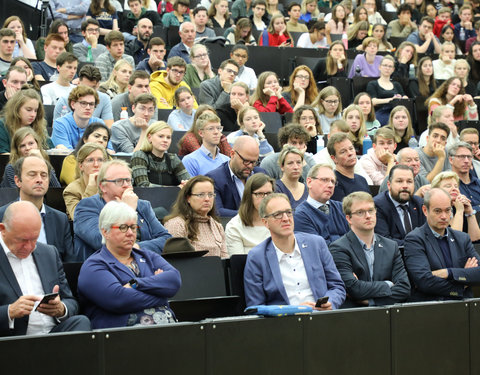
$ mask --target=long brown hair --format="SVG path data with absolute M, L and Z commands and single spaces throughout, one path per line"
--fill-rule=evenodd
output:
M 296 74 L 301 70 L 305 70 L 309 76 L 309 84 L 305 92 L 305 104 L 311 104 L 315 99 L 318 94 L 318 92 L 316 84 L 315 79 L 311 70 L 307 65 L 301 65 L 296 67 L 290 76 L 289 82 L 289 86 L 285 90 L 284 92 L 288 92 L 290 93 L 293 106 L 295 106 L 298 98 L 298 94 L 294 88 L 294 82 Z
M 89 8 L 92 15 L 94 16 L 98 16 L 100 15 L 102 11 L 102 7 L 100 5 L 100 0 L 91 0 L 90 8 Z M 105 9 L 107 13 L 111 14 L 112 15 L 116 12 L 116 8 L 112 5 L 111 5 L 109 0 L 104 0 L 104 4 L 103 9 Z
M 344 58 L 341 62 L 343 66 L 345 71 L 347 70 L 347 66 L 348 62 L 346 55 L 345 47 L 342 41 L 334 41 L 330 46 L 327 54 L 326 61 L 326 71 L 327 75 L 334 75 L 338 70 L 337 62 L 333 59 L 330 53 L 333 47 L 337 45 L 339 45 L 343 47 L 344 51 Z
M 28 89 L 24 90 L 20 90 L 13 95 L 7 102 L 3 110 L 5 125 L 11 138 L 19 128 L 23 127 L 19 113 L 21 108 L 28 100 L 33 99 L 38 102 L 38 108 L 36 116 L 33 122 L 29 125 L 37 134 L 41 141 L 39 147 L 46 147 L 46 124 L 44 108 L 39 94 L 33 89 Z
M 214 187 L 214 181 L 210 178 L 202 175 L 198 175 L 188 180 L 186 184 L 182 187 L 172 208 L 171 214 L 164 218 L 164 223 L 178 216 L 184 219 L 185 221 L 187 232 L 187 238 L 191 241 L 195 241 L 198 237 L 198 222 L 196 219 L 196 215 L 197 215 L 188 202 L 188 199 L 192 194 L 193 187 L 198 183 L 205 182 L 210 182 Z M 215 213 L 215 202 L 213 199 L 213 204 L 211 210 L 206 214 L 214 219 L 214 220 L 219 221 L 219 220 Z
M 271 71 L 265 71 L 259 75 L 257 83 L 257 86 L 251 98 L 250 103 L 255 103 L 255 101 L 260 100 L 265 107 L 268 104 L 269 98 L 263 91 L 265 87 L 265 83 L 268 77 L 273 75 L 274 76 L 275 76 L 277 80 L 279 80 L 277 75 L 275 72 Z
M 253 202 L 253 192 L 264 186 L 265 184 L 270 183 L 272 187 L 272 193 L 275 189 L 275 180 L 269 176 L 263 173 L 256 173 L 247 179 L 245 186 L 244 191 L 238 212 L 240 218 L 244 226 L 251 227 L 253 226 L 253 212 L 255 209 Z
M 30 127 L 22 127 L 17 130 L 13 136 L 11 142 L 9 162 L 10 164 L 14 165 L 16 161 L 22 157 L 19 148 L 22 141 L 29 135 L 31 135 L 37 143 L 38 149 L 42 157 L 48 162 L 49 158 L 42 146 L 41 140 L 37 133 Z
M 433 67 L 432 70 L 432 75 L 428 78 L 423 74 L 422 69 L 423 64 L 427 61 L 433 62 L 431 56 L 424 56 L 418 61 L 417 77 L 420 95 L 427 98 L 430 94 L 430 86 L 431 84 L 435 92 L 437 88 L 436 81 L 433 75 Z
M 22 20 L 17 16 L 14 15 L 9 17 L 4 21 L 3 28 L 8 28 L 8 25 L 13 21 L 19 21 L 22 27 L 22 37 L 24 42 L 28 41 L 27 40 L 27 35 L 26 33 L 24 24 Z
M 414 132 L 412 126 L 412 122 L 410 114 L 408 110 L 405 106 L 397 106 L 395 107 L 394 107 L 390 114 L 388 123 L 385 127 L 390 129 L 394 132 L 395 136 L 395 142 L 398 143 L 402 142 L 402 141 L 407 144 L 412 136 L 414 135 Z M 397 135 L 395 128 L 393 124 L 393 117 L 397 112 L 401 112 L 401 111 L 405 112 L 407 116 L 408 120 L 408 125 L 406 129 L 405 130 L 405 134 L 401 137 Z
M 449 85 L 456 79 L 460 81 L 460 90 L 458 95 L 465 95 L 465 89 L 462 82 L 460 78 L 455 76 L 446 80 L 425 102 L 425 103 L 430 113 L 430 105 L 433 103 L 430 103 L 432 99 L 438 99 L 441 105 L 445 105 L 448 104 L 446 97 Z M 454 117 L 463 117 L 465 113 L 466 106 L 464 102 L 457 101 L 454 106 Z

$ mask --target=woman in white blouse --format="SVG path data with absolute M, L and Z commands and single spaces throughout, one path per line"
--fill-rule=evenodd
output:
M 274 192 L 275 180 L 268 176 L 262 173 L 256 173 L 247 180 L 238 213 L 226 226 L 226 243 L 229 256 L 236 254 L 246 254 L 254 247 L 269 237 L 270 233 L 263 223 L 258 213 L 258 209 L 262 200 L 268 195 Z

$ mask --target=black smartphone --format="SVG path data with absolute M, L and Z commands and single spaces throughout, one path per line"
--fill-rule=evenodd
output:
M 37 306 L 35 310 L 35 311 L 37 310 L 39 305 L 41 304 L 45 304 L 49 302 L 49 301 L 54 299 L 59 295 L 58 291 L 57 293 L 52 293 L 44 295 L 42 299 L 38 305 Z
M 328 302 L 329 298 L 328 296 L 324 296 L 324 297 L 319 298 L 316 303 L 315 306 L 315 307 L 320 308 L 322 304 L 324 304 Z
M 291 40 L 290 38 L 285 41 L 289 44 L 291 44 L 292 40 L 292 38 Z

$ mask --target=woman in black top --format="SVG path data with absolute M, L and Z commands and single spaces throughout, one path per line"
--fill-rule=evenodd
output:
M 435 80 L 433 76 L 433 69 L 432 58 L 429 56 L 424 56 L 419 60 L 416 78 L 410 80 L 408 88 L 408 96 L 413 99 L 420 96 L 426 98 L 432 95 L 437 88 Z
M 319 59 L 313 70 L 313 74 L 316 82 L 325 81 L 329 78 L 334 77 L 348 77 L 348 61 L 346 57 L 346 53 L 344 45 L 341 41 L 334 41 L 331 45 L 327 54 L 327 57 Z

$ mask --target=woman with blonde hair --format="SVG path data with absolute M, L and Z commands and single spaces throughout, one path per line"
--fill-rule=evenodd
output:
M 290 105 L 282 95 L 282 88 L 279 82 L 277 74 L 271 71 L 267 71 L 260 74 L 258 78 L 257 86 L 252 96 L 250 101 L 259 112 L 277 112 L 281 114 L 289 112 L 294 112 Z
M 76 179 L 67 185 L 63 192 L 63 197 L 65 202 L 67 214 L 71 220 L 74 220 L 74 212 L 76 207 L 80 200 L 94 195 L 98 193 L 98 184 L 97 177 L 103 162 L 108 161 L 108 158 L 105 147 L 97 143 L 85 143 L 78 151 L 76 158 L 77 163 L 76 168 Z
M 317 97 L 318 92 L 315 80 L 311 69 L 305 65 L 301 65 L 296 67 L 290 76 L 289 85 L 284 91 L 282 95 L 293 108 L 293 112 L 299 107 L 305 105 L 311 105 Z
M 293 47 L 293 41 L 287 30 L 284 16 L 281 14 L 274 14 L 271 19 L 268 28 L 260 35 L 258 45 L 261 46 L 284 47 Z
M 22 127 L 17 130 L 12 137 L 11 146 L 11 150 L 8 164 L 5 167 L 3 178 L 0 187 L 11 187 L 13 188 L 17 187 L 14 177 L 15 175 L 14 166 L 17 161 L 22 157 L 30 156 L 34 155 L 43 158 L 49 166 L 49 158 L 46 152 L 41 146 L 41 141 L 36 132 L 31 127 Z M 53 168 L 51 167 L 49 187 L 61 187 Z
M 361 107 L 365 119 L 366 127 L 367 131 L 370 136 L 373 136 L 377 130 L 381 127 L 380 122 L 376 118 L 374 106 L 373 107 L 372 99 L 369 94 L 365 92 L 360 92 L 362 93 L 357 94 L 355 98 L 353 103 Z
M 173 130 L 168 124 L 163 121 L 158 121 L 151 124 L 147 130 L 146 136 L 140 150 L 133 153 L 132 158 L 130 163 L 135 186 L 147 187 L 158 186 L 182 186 L 191 177 L 176 154 L 172 153 L 168 153 L 168 148 L 170 147 Z
M 339 92 L 334 86 L 328 86 L 321 90 L 319 94 L 315 100 L 312 104 L 313 107 L 317 109 L 319 116 L 321 127 L 323 134 L 328 134 L 330 131 L 330 126 L 332 122 L 336 120 L 341 119 L 342 103 L 341 96 Z
M 16 16 L 10 16 L 4 21 L 3 28 L 7 28 L 13 30 L 16 35 L 16 40 L 14 49 L 12 57 L 17 57 L 22 56 L 29 59 L 37 59 L 34 46 L 31 40 L 27 36 L 24 24 L 20 17 Z
M 464 195 L 460 193 L 459 187 L 460 181 L 458 176 L 455 172 L 449 171 L 438 173 L 432 181 L 431 188 L 441 188 L 448 192 L 451 198 L 451 202 L 453 210 L 453 216 L 450 220 L 450 227 L 455 230 L 462 231 L 468 233 L 472 242 L 480 240 L 480 230 L 476 216 L 469 199 Z
M 247 179 L 238 212 L 227 224 L 225 230 L 227 249 L 229 256 L 236 254 L 246 254 L 254 247 L 270 236 L 270 232 L 265 226 L 259 215 L 258 211 L 261 201 L 267 196 L 274 192 L 275 184 L 275 180 L 263 173 L 256 173 Z
M 368 37 L 368 33 L 370 28 L 368 21 L 362 21 L 352 24 L 348 29 L 347 35 L 348 41 L 348 48 L 351 49 L 363 50 L 363 41 Z
M 470 66 L 467 61 L 468 60 L 462 59 L 456 59 L 454 66 L 454 76 L 460 78 L 464 87 L 466 94 L 472 95 L 472 97 L 476 96 L 477 92 L 477 87 L 469 80 Z
M 123 93 L 127 91 L 128 87 L 128 83 L 131 75 L 134 69 L 126 59 L 121 59 L 116 62 L 108 80 L 103 83 L 99 86 L 99 91 L 108 94 L 111 100 L 116 96 Z
M 171 214 L 166 217 L 164 226 L 173 237 L 186 237 L 197 251 L 204 250 L 208 250 L 207 256 L 218 256 L 222 258 L 229 257 L 226 249 L 225 232 L 215 213 L 215 197 L 214 182 L 211 178 L 201 175 L 194 177 L 187 181 L 180 191 L 173 206 Z
M 286 194 L 290 202 L 292 209 L 295 209 L 300 204 L 308 198 L 308 190 L 305 184 L 299 181 L 302 176 L 304 157 L 304 153 L 303 153 L 295 147 L 286 144 L 281 151 L 278 159 L 278 163 L 282 172 L 282 177 L 276 181 L 276 187 L 275 192 Z
M 320 13 L 318 9 L 317 2 L 317 0 L 303 0 L 301 4 L 301 13 L 300 20 L 305 22 L 307 25 L 311 20 L 315 20 L 319 18 Z
M 396 149 L 396 153 L 404 148 L 409 147 L 408 143 L 414 134 L 411 118 L 410 114 L 408 110 L 405 106 L 397 106 L 393 108 L 390 114 L 389 121 L 386 126 L 394 132 L 395 136 L 395 142 L 397 145 Z
M 349 134 L 349 138 L 352 142 L 355 148 L 357 155 L 363 155 L 363 142 L 364 138 L 367 133 L 366 128 L 365 121 L 362 110 L 358 105 L 352 104 L 345 109 L 343 113 L 343 118 L 346 122 L 350 130 Z
M 190 50 L 190 59 L 191 63 L 187 65 L 186 70 L 183 81 L 186 82 L 191 89 L 195 88 L 199 88 L 201 83 L 206 80 L 215 77 L 215 74 L 212 69 L 211 62 L 209 56 L 209 52 L 206 46 L 202 44 L 194 44 Z
M 24 90 L 20 90 L 13 95 L 7 102 L 2 112 L 2 117 L 0 120 L 0 153 L 6 153 L 10 152 L 10 143 L 14 133 L 22 127 L 31 127 L 37 135 L 40 141 L 39 147 L 46 149 L 53 148 L 53 143 L 47 134 L 44 108 L 39 93 L 33 89 L 28 89 Z

